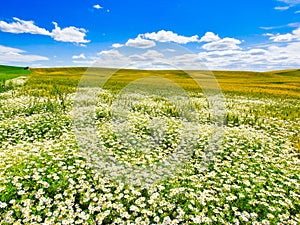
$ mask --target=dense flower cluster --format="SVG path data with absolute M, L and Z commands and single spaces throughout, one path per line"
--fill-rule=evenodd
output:
M 191 102 L 198 113 L 199 133 L 195 150 L 183 167 L 174 175 L 167 177 L 145 186 L 137 186 L 126 181 L 116 180 L 93 165 L 79 148 L 72 130 L 71 107 L 71 95 L 63 108 L 58 100 L 28 96 L 17 90 L 0 93 L 0 224 L 182 224 L 300 224 L 300 164 L 299 153 L 293 144 L 293 137 L 299 135 L 300 121 L 299 117 L 293 116 L 293 112 L 298 110 L 299 100 L 280 101 L 266 98 L 257 99 L 236 96 L 227 98 L 227 121 L 221 148 L 213 156 L 213 163 L 204 168 L 202 163 L 209 140 L 211 130 L 210 117 L 205 98 L 201 96 L 192 97 Z M 157 136 L 161 135 L 158 130 L 159 123 L 151 123 L 151 119 L 158 117 L 163 121 L 165 132 L 161 142 L 148 142 L 155 144 L 156 148 L 146 147 L 153 151 L 140 151 L 140 148 L 130 148 L 116 137 L 112 125 L 114 116 L 113 107 L 114 95 L 108 92 L 103 92 L 96 107 L 95 118 L 99 137 L 106 151 L 117 160 L 125 162 L 130 166 L 141 166 L 154 164 L 170 155 L 178 143 L 177 137 L 182 122 L 176 108 L 162 99 L 140 96 L 140 100 L 131 105 L 132 109 L 126 127 L 132 135 L 126 141 L 147 140 L 152 130 Z

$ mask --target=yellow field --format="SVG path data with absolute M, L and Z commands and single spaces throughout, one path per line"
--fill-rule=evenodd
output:
M 223 92 L 228 93 L 246 95 L 261 96 L 265 95 L 284 98 L 285 97 L 300 98 L 300 70 L 288 70 L 286 71 L 256 72 L 234 71 L 212 71 L 216 78 Z M 31 69 L 31 76 L 28 82 L 30 86 L 38 85 L 39 87 L 54 84 L 61 86 L 66 86 L 75 88 L 83 74 L 87 72 L 87 68 L 79 67 L 77 68 L 59 68 L 37 69 Z M 118 70 L 113 76 L 106 86 L 112 88 L 120 88 L 113 85 L 117 83 L 118 87 L 122 84 L 125 85 L 136 79 L 151 76 L 160 76 L 172 80 L 184 88 L 190 90 L 199 91 L 197 85 L 189 76 L 185 71 L 174 71 L 170 70 L 162 71 L 156 70 L 152 71 L 134 70 Z M 92 73 L 99 74 L 103 73 L 107 74 L 108 69 L 89 69 L 87 73 L 92 74 Z M 188 71 L 196 76 L 201 76 L 201 71 Z M 116 69 L 111 69 L 111 73 L 115 73 Z M 118 82 L 113 82 L 115 78 Z

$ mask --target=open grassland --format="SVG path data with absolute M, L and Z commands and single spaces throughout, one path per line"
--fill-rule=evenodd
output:
M 226 98 L 226 110 L 223 136 L 218 151 L 212 153 L 212 163 L 203 164 L 213 131 L 213 119 L 206 99 L 193 80 L 184 71 L 154 71 L 120 70 L 115 73 L 115 69 L 77 68 L 50 68 L 48 69 L 33 69 L 24 86 L 14 86 L 0 93 L 0 224 L 200 224 L 300 224 L 300 213 L 300 71 L 242 72 L 214 71 L 215 75 Z M 93 119 L 101 148 L 115 160 L 135 168 L 145 168 L 164 160 L 176 152 L 178 145 L 187 146 L 192 143 L 180 139 L 184 122 L 180 112 L 187 104 L 197 112 L 197 128 L 199 132 L 190 134 L 195 146 L 193 153 L 176 174 L 142 186 L 123 180 L 113 179 L 114 168 L 96 168 L 93 163 L 102 157 L 101 153 L 93 152 L 94 160 L 87 160 L 87 152 L 82 150 L 74 133 L 72 115 L 76 89 L 84 72 L 87 80 L 93 81 L 95 75 L 113 74 L 97 96 Z M 119 91 L 135 80 L 150 76 L 149 80 L 141 80 L 141 87 L 147 90 L 150 81 L 152 90 L 162 88 L 162 83 L 156 82 L 151 76 L 157 76 L 174 81 L 189 94 L 189 103 L 182 102 L 175 96 L 168 98 L 140 93 L 124 93 L 123 97 L 131 102 L 122 128 L 126 129 L 126 138 L 119 136 L 114 128 L 114 110 Z M 202 71 L 188 71 L 199 77 L 204 76 Z M 152 140 L 153 136 L 159 137 L 159 141 Z
M 300 70 L 292 70 L 288 71 L 279 71 L 259 73 L 257 72 L 240 72 L 218 71 L 214 72 L 224 92 L 239 93 L 245 95 L 254 95 L 263 97 L 265 95 L 270 95 L 281 97 L 281 98 L 300 97 Z
M 21 76 L 26 76 L 30 74 L 30 71 L 28 69 L 24 69 L 23 67 L 3 66 L 0 65 L 0 81 L 4 81 L 15 78 Z
M 261 72 L 229 71 L 211 71 L 216 77 L 221 88 L 224 93 L 240 94 L 250 96 L 270 96 L 282 98 L 294 98 L 292 97 L 300 98 L 300 70 L 289 70 L 285 71 Z M 37 85 L 39 87 L 44 86 L 45 89 L 54 84 L 66 89 L 71 87 L 70 91 L 74 91 L 80 79 L 84 73 L 91 73 L 102 74 L 98 71 L 104 70 L 106 75 L 110 69 L 90 69 L 77 67 L 79 68 L 60 68 L 38 69 L 32 69 L 32 75 L 29 82 L 31 86 Z M 201 72 L 197 71 L 161 71 L 119 70 L 111 69 L 111 73 L 114 75 L 108 85 L 111 85 L 110 89 L 127 84 L 134 80 L 151 75 L 160 76 L 174 81 L 184 88 L 190 90 L 199 91 L 196 83 L 191 81 L 188 73 L 201 76 Z M 112 81 L 116 78 L 116 82 Z
M 22 67 L 4 66 L 0 65 L 0 93 L 12 89 L 13 84 L 10 82 L 8 81 L 13 79 L 15 79 L 13 78 L 28 76 L 30 73 L 31 72 L 27 69 L 25 69 Z

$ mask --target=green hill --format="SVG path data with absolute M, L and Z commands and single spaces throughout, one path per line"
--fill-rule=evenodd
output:
M 15 78 L 21 76 L 26 76 L 30 74 L 30 70 L 28 69 L 24 69 L 24 67 L 20 67 L 8 66 L 0 65 L 0 81 L 5 82 L 7 80 Z

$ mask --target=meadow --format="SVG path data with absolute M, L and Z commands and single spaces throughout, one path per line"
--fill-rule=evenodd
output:
M 166 159 L 175 152 L 179 145 L 188 148 L 192 141 L 183 142 L 179 137 L 186 122 L 179 111 L 187 106 L 178 100 L 179 107 L 174 106 L 169 98 L 143 93 L 124 93 L 123 98 L 136 100 L 130 103 L 124 124 L 127 132 L 126 138 L 119 136 L 114 128 L 114 112 L 119 91 L 135 80 L 153 75 L 176 82 L 189 96 L 188 106 L 195 110 L 197 117 L 197 133 L 192 137 L 194 149 L 187 161 L 172 174 L 145 185 L 140 185 L 128 181 L 132 174 L 122 174 L 126 179 L 115 179 L 107 165 L 95 165 L 98 155 L 90 160 L 82 149 L 74 131 L 74 119 L 73 114 L 78 84 L 88 68 L 54 68 L 32 69 L 25 73 L 23 68 L 17 68 L 0 66 L 0 77 L 3 81 L 0 92 L 0 224 L 200 224 L 300 224 L 300 70 L 272 71 L 268 72 L 214 71 L 226 101 L 226 109 L 223 135 L 218 151 L 213 153 L 208 164 L 203 165 L 210 138 L 213 132 L 213 123 L 206 97 L 193 80 L 183 71 L 118 70 L 103 87 L 97 96 L 95 109 L 92 119 L 102 148 L 113 159 L 141 171 Z M 28 77 L 24 85 L 13 84 L 5 81 L 24 75 Z M 110 73 L 110 69 L 91 68 L 88 72 L 93 75 Z M 160 83 L 152 83 L 151 89 L 162 88 Z M 150 83 L 142 82 L 142 89 L 146 89 Z M 189 71 L 201 77 L 201 71 Z M 150 139 L 154 136 L 160 137 L 159 141 Z
M 8 90 L 13 89 L 13 87 L 12 83 L 6 82 L 8 81 L 15 78 L 23 76 L 26 76 L 30 74 L 30 71 L 26 68 L 21 67 L 5 66 L 0 65 L 0 93 Z

